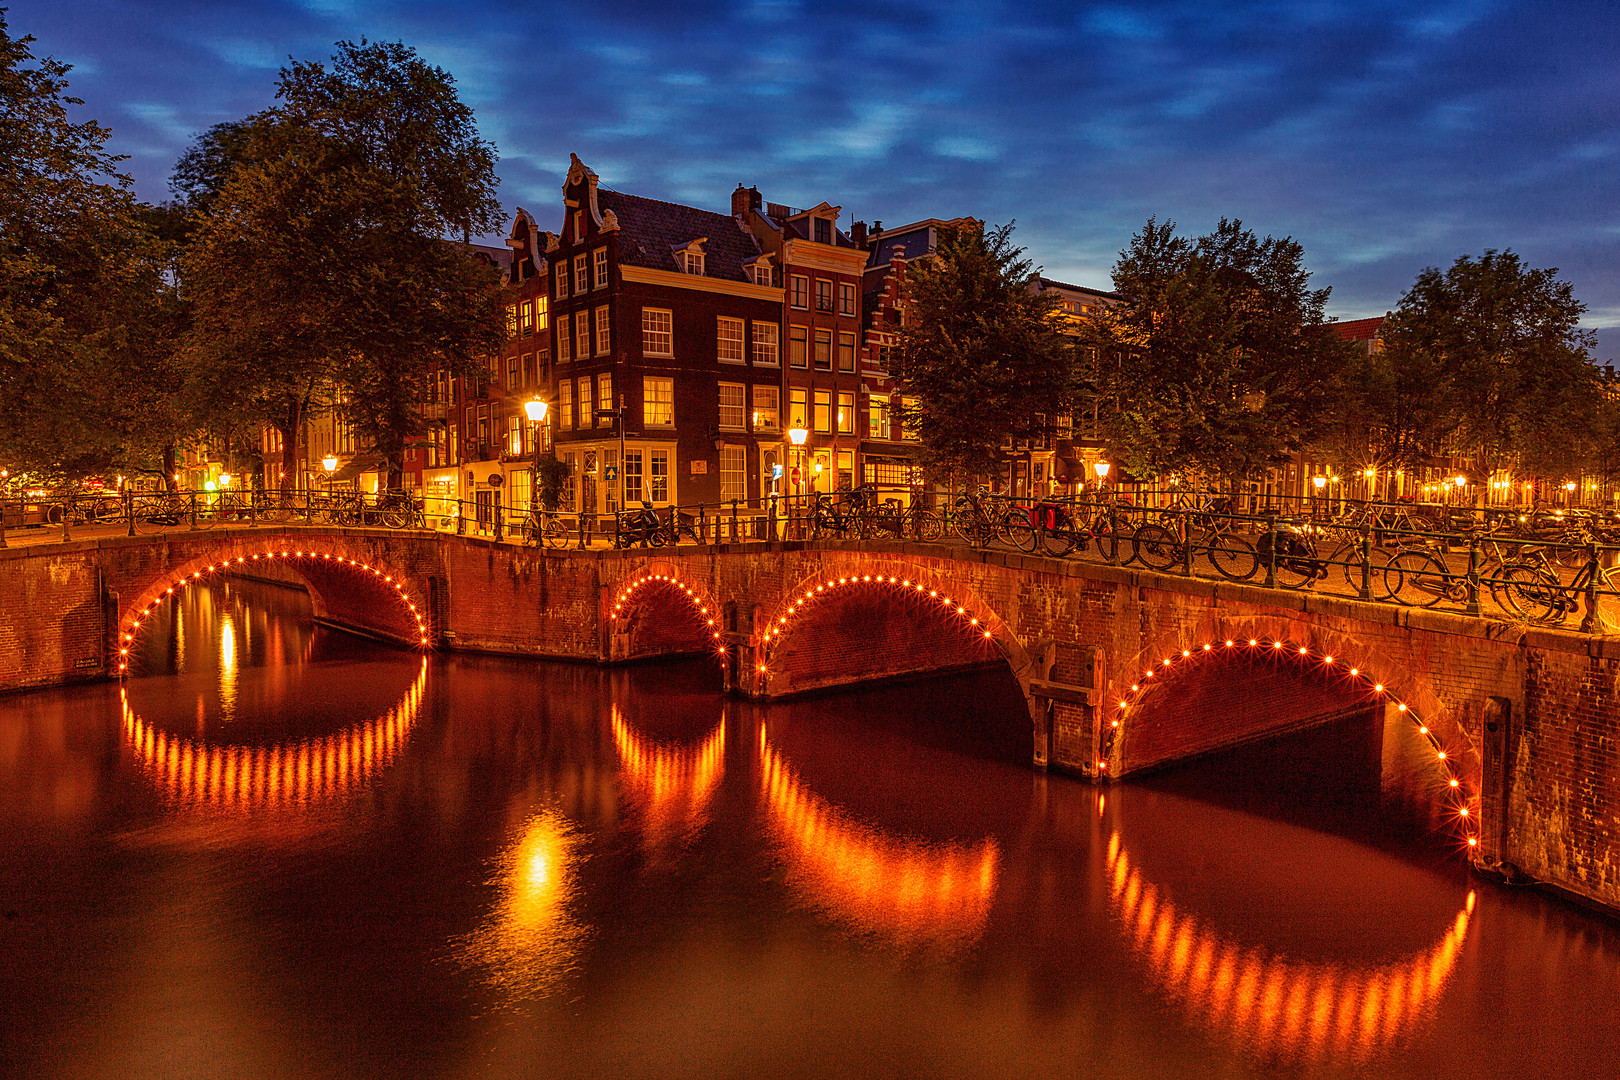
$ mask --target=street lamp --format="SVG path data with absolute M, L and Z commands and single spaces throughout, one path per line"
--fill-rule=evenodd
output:
M 1112 466 L 1109 462 L 1100 460 L 1093 463 L 1093 468 L 1098 480 L 1099 490 L 1101 489 L 1108 476 Z
M 808 437 L 808 430 L 802 427 L 793 427 L 788 430 L 788 437 L 796 452 L 796 462 L 794 466 L 795 495 L 802 494 L 803 480 L 802 476 L 803 460 L 803 449 Z
M 221 473 L 219 477 L 219 483 L 221 487 L 227 488 L 230 486 L 232 478 L 229 473 Z
M 324 470 L 330 474 L 336 471 L 338 464 L 338 460 L 335 455 L 329 454 L 324 457 L 322 462 Z
M 539 424 L 545 420 L 548 412 L 548 404 L 537 396 L 523 403 L 524 409 L 531 424 Z

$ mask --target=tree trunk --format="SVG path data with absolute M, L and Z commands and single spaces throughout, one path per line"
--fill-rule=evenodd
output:
M 177 446 L 171 442 L 163 447 L 162 458 L 163 477 L 165 488 L 172 493 L 178 489 L 177 472 Z
M 298 441 L 302 417 L 302 402 L 296 398 L 288 400 L 283 422 L 275 425 L 282 441 L 282 460 L 279 488 L 284 499 L 290 497 L 295 490 L 298 476 L 301 472 Z

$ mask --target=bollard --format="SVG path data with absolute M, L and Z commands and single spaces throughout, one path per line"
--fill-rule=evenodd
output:
M 1580 628 L 1581 632 L 1591 634 L 1598 632 L 1597 607 L 1598 603 L 1599 557 L 1596 541 L 1591 539 L 1588 543 L 1588 558 L 1586 566 L 1586 582 L 1583 600 L 1585 610 Z
M 1267 515 L 1267 524 L 1269 537 L 1267 567 L 1267 573 L 1265 583 L 1266 588 L 1276 588 L 1276 571 L 1278 542 L 1277 519 L 1274 512 Z
M 126 488 L 124 492 L 125 513 L 127 525 L 127 535 L 131 537 L 136 536 L 134 509 L 134 495 L 131 489 Z M 4 546 L 3 539 L 3 533 L 0 533 L 0 546 Z
M 1479 548 L 1477 535 L 1471 533 L 1469 537 L 1469 559 L 1467 577 L 1467 599 L 1464 614 L 1477 617 L 1480 613 L 1479 590 Z
M 1372 542 L 1371 521 L 1363 521 L 1361 544 L 1361 582 L 1359 598 L 1364 601 L 1372 600 L 1370 582 L 1371 568 L 1370 563 Z

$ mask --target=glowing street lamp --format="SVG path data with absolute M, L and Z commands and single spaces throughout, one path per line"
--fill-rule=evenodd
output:
M 231 484 L 232 478 L 229 473 L 221 473 L 219 477 L 219 485 L 224 488 L 228 488 Z
M 531 424 L 538 424 L 545 421 L 548 411 L 548 404 L 537 396 L 524 403 L 524 409 Z
M 324 470 L 328 473 L 334 473 L 338 466 L 338 460 L 335 455 L 329 454 L 324 457 L 322 462 Z
M 1111 463 L 1099 460 L 1093 464 L 1093 469 L 1097 475 L 1099 488 L 1103 486 L 1111 469 Z
M 1327 482 L 1327 478 L 1322 475 L 1317 475 L 1312 477 L 1312 483 L 1317 493 L 1320 494 L 1326 486 Z
M 809 432 L 805 427 L 791 427 L 787 433 L 790 441 L 796 452 L 797 461 L 794 467 L 795 495 L 801 493 L 803 485 L 802 471 L 803 463 L 803 448 L 807 440 Z

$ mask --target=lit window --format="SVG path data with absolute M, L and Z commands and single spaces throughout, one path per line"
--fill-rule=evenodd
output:
M 593 253 L 594 287 L 598 289 L 606 288 L 608 284 L 608 256 L 605 248 L 598 248 Z
M 642 467 L 643 457 L 641 450 L 628 450 L 625 455 L 624 481 L 627 502 L 640 500 L 646 498 Z
M 838 341 L 838 367 L 840 371 L 851 372 L 855 371 L 855 335 L 851 333 L 840 333 Z
M 574 425 L 573 395 L 572 391 L 573 385 L 571 380 L 560 380 L 558 387 L 559 391 L 558 406 L 558 427 L 563 430 L 571 430 Z
M 537 331 L 545 331 L 548 327 L 548 299 L 543 295 L 536 298 L 534 302 L 535 308 L 536 327 Z
M 717 353 L 719 361 L 739 364 L 745 362 L 744 347 L 744 320 L 722 316 L 717 318 Z
M 780 392 L 777 386 L 754 385 L 752 389 L 753 407 L 752 415 L 753 427 L 756 432 L 773 432 L 778 429 Z
M 842 434 L 853 434 L 855 430 L 854 403 L 855 399 L 853 392 L 839 392 L 838 398 L 837 431 Z
M 608 307 L 604 305 L 595 308 L 596 330 L 596 355 L 601 356 L 608 355 L 611 351 L 611 327 L 608 315 Z
M 808 429 L 807 400 L 807 390 L 799 388 L 794 388 L 789 391 L 789 428 Z
M 660 356 L 673 356 L 672 321 L 672 313 L 667 310 L 642 308 L 643 332 L 643 355 Z
M 589 257 L 583 253 L 574 258 L 574 293 L 581 294 L 587 292 L 589 287 L 588 270 Z
M 746 448 L 726 446 L 719 451 L 720 479 L 720 497 L 722 501 L 745 500 L 747 496 Z
M 669 502 L 669 451 L 652 451 L 649 456 L 650 471 L 649 476 L 650 501 L 660 504 Z
M 855 288 L 853 284 L 847 283 L 840 283 L 838 288 L 839 294 L 839 311 L 840 315 L 852 316 L 856 314 Z
M 593 381 L 591 377 L 585 376 L 578 379 L 579 411 L 579 427 L 583 430 L 595 425 L 595 400 L 593 394 Z
M 814 431 L 821 433 L 831 433 L 831 392 L 818 390 L 814 392 Z
M 568 362 L 571 358 L 570 319 L 568 315 L 559 315 L 556 322 L 557 358 L 558 362 Z
M 819 370 L 831 370 L 832 335 L 830 330 L 816 330 L 815 335 L 815 351 L 814 355 L 815 367 Z
M 807 276 L 794 275 L 791 279 L 791 306 L 799 308 L 807 308 L 809 303 L 808 288 L 808 280 Z
M 646 376 L 643 380 L 643 422 L 645 426 L 672 426 L 674 422 L 673 413 L 673 378 Z
M 612 377 L 610 373 L 601 373 L 596 377 L 597 391 L 597 407 L 603 411 L 608 411 L 616 408 L 613 397 L 612 382 Z M 604 417 L 599 419 L 598 426 L 612 426 L 613 420 Z
M 920 437 L 913 423 L 907 423 L 903 418 L 902 423 L 902 441 L 918 441 Z M 902 397 L 902 408 L 906 416 L 913 416 L 917 405 L 917 397 Z
M 890 439 L 889 412 L 889 403 L 887 399 L 874 395 L 868 398 L 868 426 L 867 437 L 871 439 L 886 440 Z
M 792 367 L 803 368 L 808 366 L 808 331 L 806 327 L 794 326 L 790 328 L 789 355 L 789 362 Z
M 755 321 L 752 326 L 753 342 L 753 360 L 756 365 L 779 366 L 779 328 L 778 324 Z
M 575 354 L 581 361 L 591 355 L 591 338 L 589 312 L 581 311 L 575 314 L 576 333 L 575 337 L 576 345 Z
M 741 384 L 721 382 L 718 386 L 718 397 L 719 403 L 718 424 L 721 429 L 740 430 L 745 429 L 745 387 Z

